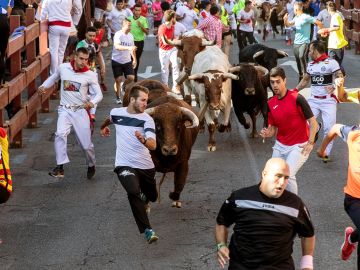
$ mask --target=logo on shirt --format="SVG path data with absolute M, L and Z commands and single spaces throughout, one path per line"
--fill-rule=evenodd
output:
M 324 66 L 322 66 L 321 69 L 321 71 L 325 72 L 326 71 L 326 67 Z
M 122 174 L 119 174 L 119 175 L 124 177 L 132 175 L 134 176 L 136 175 L 128 170 L 125 170 L 120 173 Z
M 276 105 L 272 107 L 274 108 L 272 109 L 276 109 L 278 106 L 278 105 Z
M 79 92 L 81 85 L 81 83 L 68 80 L 64 80 L 63 83 L 63 87 L 64 91 L 77 92 Z

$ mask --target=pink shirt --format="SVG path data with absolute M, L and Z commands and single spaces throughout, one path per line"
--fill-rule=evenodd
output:
M 163 16 L 163 13 L 161 7 L 161 2 L 155 2 L 152 4 L 152 8 L 153 12 L 156 11 L 161 11 L 155 15 L 154 16 L 154 21 L 161 21 Z
M 210 15 L 199 24 L 198 29 L 203 31 L 205 36 L 209 41 L 214 41 L 215 39 L 217 44 L 221 49 L 222 38 L 222 34 L 224 27 L 223 23 L 220 20 L 220 19 L 212 15 Z

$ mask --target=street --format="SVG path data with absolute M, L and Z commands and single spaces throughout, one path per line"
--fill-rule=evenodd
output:
M 231 115 L 232 129 L 230 133 L 216 134 L 217 152 L 207 152 L 208 133 L 199 134 L 192 151 L 188 181 L 181 196 L 182 208 L 172 208 L 168 193 L 173 187 L 172 173 L 167 176 L 161 188 L 161 202 L 152 204 L 150 221 L 159 238 L 157 243 L 149 245 L 138 231 L 125 192 L 113 171 L 115 152 L 115 131 L 112 126 L 110 139 L 101 137 L 99 132 L 102 121 L 116 105 L 113 89 L 113 79 L 110 61 L 111 50 L 107 47 L 103 52 L 106 58 L 108 92 L 104 92 L 104 99 L 98 107 L 93 138 L 97 161 L 95 178 L 87 180 L 85 159 L 73 133 L 68 138 L 68 151 L 71 162 L 65 165 L 65 178 L 61 180 L 48 176 L 48 171 L 55 166 L 55 156 L 53 142 L 57 116 L 56 110 L 59 100 L 51 100 L 51 113 L 39 113 L 39 128 L 24 130 L 24 149 L 11 149 L 10 153 L 14 187 L 13 195 L 6 205 L 0 205 L 0 270 L 110 269 L 133 270 L 215 270 L 221 268 L 217 262 L 214 235 L 215 220 L 221 205 L 233 190 L 258 183 L 266 160 L 271 157 L 274 139 L 265 140 L 249 138 L 250 130 L 245 130 L 238 122 L 233 111 Z M 316 243 L 314 258 L 314 269 L 345 270 L 356 269 L 356 250 L 349 261 L 341 261 L 340 254 L 344 228 L 353 224 L 343 209 L 344 187 L 347 174 L 347 145 L 337 138 L 329 163 L 325 164 L 317 157 L 314 151 L 297 176 L 299 195 L 308 207 L 315 227 Z M 145 43 L 145 50 L 140 61 L 139 76 L 144 78 L 160 79 L 160 66 L 154 37 L 148 37 Z M 276 40 L 271 37 L 265 45 L 285 50 L 290 56 L 279 61 L 286 71 L 288 88 L 294 88 L 298 80 L 295 61 L 291 46 L 285 46 L 284 38 L 278 35 Z M 351 50 L 345 53 L 344 67 L 347 72 L 346 88 L 360 87 L 360 58 Z M 349 125 L 358 123 L 360 114 L 358 104 L 338 104 L 338 122 Z M 298 270 L 301 256 L 300 240 L 296 239 L 294 246 L 294 261 Z M 238 44 L 234 41 L 230 61 L 233 65 L 238 63 Z M 261 116 L 257 121 L 258 132 L 263 124 Z M 308 95 L 308 89 L 301 94 Z M 159 182 L 161 174 L 157 174 Z

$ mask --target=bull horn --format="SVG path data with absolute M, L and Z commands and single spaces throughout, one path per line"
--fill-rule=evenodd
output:
M 166 44 L 174 46 L 180 46 L 182 45 L 182 41 L 180 40 L 171 40 L 166 38 L 165 35 L 163 37 Z
M 198 121 L 202 121 L 205 115 L 206 111 L 208 107 L 208 102 L 205 102 L 203 106 L 200 110 L 198 119 L 200 120 Z
M 289 56 L 287 52 L 286 54 L 286 52 L 281 50 L 277 50 L 277 53 L 282 56 L 284 57 L 288 57 Z
M 223 78 L 230 78 L 234 80 L 239 80 L 239 77 L 238 76 L 231 73 L 224 73 L 222 74 Z
M 188 80 L 194 80 L 199 79 L 203 77 L 203 74 L 201 73 L 196 73 L 198 74 L 194 74 L 188 77 Z
M 264 50 L 262 50 L 258 52 L 253 55 L 254 62 L 255 61 L 257 60 L 255 59 L 263 55 L 264 54 Z
M 240 66 L 236 66 L 229 68 L 229 72 L 228 70 L 229 73 L 240 72 Z
M 269 73 L 268 69 L 265 68 L 265 67 L 258 65 L 253 67 L 258 71 L 260 71 L 264 73 L 265 74 L 261 77 L 264 77 Z
M 176 79 L 176 83 L 179 85 L 180 85 L 188 78 L 188 74 L 185 72 L 181 72 L 180 76 Z
M 151 107 L 153 108 L 149 108 L 144 111 L 151 116 L 153 116 L 154 112 L 155 114 L 155 108 L 157 107 Z
M 195 113 L 191 111 L 191 110 L 184 107 L 180 107 L 181 110 L 183 114 L 189 118 L 191 120 L 192 124 L 189 126 L 186 127 L 188 128 L 193 128 L 199 126 L 199 120 Z
M 216 40 L 212 41 L 209 41 L 205 39 L 202 39 L 202 44 L 200 45 L 205 46 L 211 46 L 216 44 Z

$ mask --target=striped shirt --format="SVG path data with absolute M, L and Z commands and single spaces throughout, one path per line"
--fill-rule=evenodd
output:
M 224 27 L 224 26 L 220 19 L 212 15 L 210 15 L 200 23 L 200 25 L 196 28 L 203 31 L 206 38 L 210 41 L 212 41 L 216 40 L 216 44 L 221 48 L 222 38 L 222 34 Z

